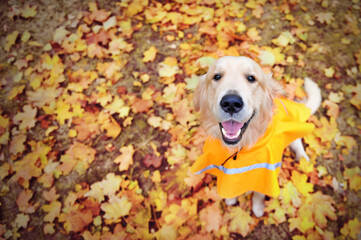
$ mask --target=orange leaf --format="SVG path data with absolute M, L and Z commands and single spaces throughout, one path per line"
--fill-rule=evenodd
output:
M 17 205 L 19 209 L 19 211 L 26 213 L 34 213 L 37 207 L 37 206 L 29 203 L 29 202 L 33 195 L 33 193 L 31 190 L 27 189 L 25 189 L 19 194 L 17 199 L 16 202 Z
M 120 149 L 121 154 L 114 160 L 114 163 L 118 163 L 119 165 L 119 171 L 128 170 L 130 165 L 134 164 L 133 163 L 133 155 L 135 151 L 134 150 L 133 145 L 127 145 L 129 146 L 125 146 Z
M 36 120 L 35 118 L 37 113 L 37 109 L 36 108 L 32 108 L 31 105 L 26 105 L 23 107 L 23 111 L 25 112 L 21 112 L 15 115 L 14 118 L 14 123 L 19 124 L 19 129 L 21 130 L 25 130 L 30 129 L 35 126 Z
M 146 100 L 137 98 L 134 102 L 131 107 L 133 112 L 136 113 L 147 112 L 152 106 L 153 108 L 153 101 L 151 100 Z
M 48 191 L 45 191 L 43 192 L 43 196 L 45 200 L 50 202 L 54 201 L 59 198 L 60 195 L 58 194 L 56 194 L 56 188 L 54 187 L 52 188 Z
M 205 208 L 200 211 L 199 213 L 199 217 L 201 221 L 202 226 L 207 232 L 211 232 L 214 231 L 214 232 L 218 231 L 221 226 L 222 222 L 222 215 L 219 206 L 220 205 L 216 203 L 212 203 L 214 204 L 209 205 Z
M 143 53 L 144 56 L 142 61 L 145 62 L 153 62 L 155 59 L 158 52 L 157 48 L 155 46 L 151 46 L 150 48 Z

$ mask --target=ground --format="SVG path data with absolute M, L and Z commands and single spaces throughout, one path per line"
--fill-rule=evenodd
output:
M 358 0 L 350 1 L 237 1 L 221 0 L 157 1 L 147 0 L 125 1 L 14 1 L 1 1 L 0 79 L 0 239 L 355 239 L 360 238 L 361 218 L 361 172 L 360 168 L 361 98 L 361 5 Z M 296 161 L 293 153 L 286 148 L 279 180 L 281 192 L 279 197 L 267 199 L 264 217 L 256 218 L 251 211 L 251 195 L 239 196 L 236 206 L 228 206 L 216 195 L 216 179 L 209 175 L 193 176 L 188 169 L 201 153 L 206 134 L 199 124 L 199 114 L 193 109 L 192 97 L 199 75 L 203 74 L 214 60 L 224 55 L 247 56 L 257 61 L 266 72 L 272 72 L 275 79 L 285 86 L 289 98 L 300 102 L 306 96 L 302 86 L 305 76 L 313 79 L 321 88 L 323 100 L 319 111 L 307 121 L 316 125 L 315 131 L 304 138 L 304 144 L 311 161 Z

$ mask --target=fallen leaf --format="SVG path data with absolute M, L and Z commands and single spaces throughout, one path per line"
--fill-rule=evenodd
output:
M 61 202 L 57 201 L 51 201 L 50 204 L 44 204 L 42 208 L 44 212 L 48 212 L 47 213 L 44 218 L 44 221 L 52 223 L 55 219 L 55 218 L 59 217 L 62 205 Z
M 217 203 L 214 203 L 207 206 L 199 212 L 199 216 L 202 225 L 206 232 L 214 232 L 218 231 L 221 226 L 222 222 L 222 216 L 221 211 Z
M 251 231 L 251 226 L 256 223 L 255 222 L 248 212 L 239 207 L 234 207 L 236 208 L 231 208 L 231 210 L 229 214 L 229 216 L 231 220 L 228 226 L 229 231 L 234 232 L 240 233 L 243 237 L 247 236 L 250 231 Z
M 361 226 L 361 224 L 357 218 L 353 218 L 355 219 L 350 220 L 346 223 L 345 223 L 341 229 L 341 234 L 345 236 L 346 237 L 350 237 L 353 239 L 357 239 L 358 236 L 360 232 Z
M 120 218 L 129 214 L 129 212 L 132 206 L 132 204 L 128 199 L 127 197 L 123 196 L 121 198 L 117 197 L 114 197 L 109 200 L 109 202 L 101 204 L 101 209 L 105 212 L 104 219 L 108 219 L 112 221 L 115 221 Z
M 329 24 L 334 20 L 333 13 L 329 12 L 323 12 L 315 14 L 315 16 L 318 22 L 323 23 L 321 24 L 325 23 Z
M 114 164 L 115 163 L 119 164 L 119 171 L 121 171 L 128 170 L 130 165 L 134 164 L 133 163 L 133 155 L 135 151 L 134 150 L 133 145 L 129 145 L 127 146 L 121 147 L 119 151 L 120 151 L 121 154 L 114 160 Z
M 9 52 L 12 46 L 14 45 L 19 34 L 19 32 L 15 30 L 11 34 L 7 35 L 6 39 L 6 43 L 4 48 L 5 50 L 5 51 Z
M 307 197 L 313 190 L 313 184 L 309 183 L 308 182 L 308 177 L 306 174 L 302 174 L 298 172 L 293 170 L 292 173 L 291 179 L 294 184 L 298 190 L 302 195 Z
M 21 16 L 25 18 L 30 18 L 34 17 L 37 13 L 37 6 L 32 6 L 28 3 L 26 3 L 24 7 L 21 11 Z
M 143 53 L 144 56 L 142 60 L 144 62 L 153 62 L 155 59 L 158 52 L 157 48 L 155 46 L 151 46 L 150 48 Z

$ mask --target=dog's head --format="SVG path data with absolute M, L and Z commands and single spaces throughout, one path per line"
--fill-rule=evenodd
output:
M 214 137 L 221 139 L 226 146 L 230 148 L 240 148 L 252 146 L 265 131 L 273 113 L 273 98 L 278 95 L 282 94 L 282 88 L 272 78 L 272 74 L 266 75 L 257 63 L 251 59 L 246 57 L 233 57 L 227 56 L 219 59 L 212 65 L 206 74 L 200 77 L 199 83 L 195 91 L 194 101 L 195 109 L 201 113 L 201 122 L 204 128 Z

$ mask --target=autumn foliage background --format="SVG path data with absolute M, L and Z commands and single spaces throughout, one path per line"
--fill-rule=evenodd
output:
M 208 0 L 170 1 L 138 0 L 132 1 L 43 1 L 1 1 L 0 124 L 0 239 L 217 239 L 360 239 L 361 217 L 361 173 L 360 169 L 361 95 L 360 1 L 321 0 L 317 1 L 253 1 Z M 237 206 L 227 206 L 215 193 L 215 179 L 210 176 L 192 176 L 187 170 L 201 153 L 205 132 L 199 127 L 198 116 L 192 105 L 192 91 L 197 83 L 197 75 L 203 74 L 214 60 L 223 55 L 248 56 L 259 62 L 265 72 L 273 72 L 274 78 L 284 84 L 290 99 L 300 100 L 305 97 L 302 78 L 310 77 L 321 86 L 323 99 L 322 107 L 309 121 L 317 125 L 314 133 L 304 138 L 304 143 L 311 160 L 296 162 L 292 152 L 285 150 L 279 182 L 281 187 L 281 196 L 267 200 L 264 218 L 256 218 L 251 212 L 251 195 L 239 196 Z

